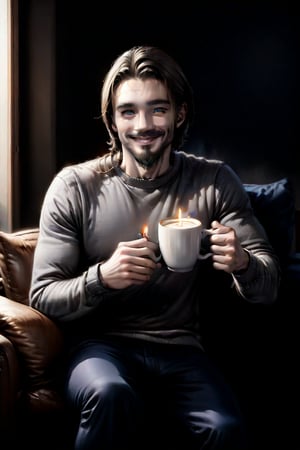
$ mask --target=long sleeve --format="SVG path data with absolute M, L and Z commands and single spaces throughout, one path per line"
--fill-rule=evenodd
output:
M 92 331 L 91 320 L 94 321 L 94 330 L 97 334 L 100 328 L 115 332 L 142 334 L 146 336 L 166 336 L 197 332 L 199 292 L 198 283 L 202 276 L 203 263 L 199 261 L 193 271 L 184 275 L 172 272 L 163 264 L 146 284 L 121 290 L 105 289 L 98 278 L 98 265 L 108 259 L 120 242 L 136 239 L 143 224 L 148 223 L 151 240 L 158 242 L 157 229 L 159 219 L 176 215 L 179 207 L 189 216 L 199 218 L 205 228 L 210 228 L 212 220 L 216 220 L 235 229 L 242 246 L 249 254 L 249 268 L 242 274 L 228 275 L 239 295 L 251 303 L 271 303 L 276 299 L 280 278 L 279 263 L 263 228 L 254 216 L 248 196 L 236 174 L 223 162 L 199 158 L 179 152 L 174 155 L 174 161 L 168 172 L 155 180 L 142 180 L 129 177 L 118 169 L 105 174 L 97 170 L 97 160 L 65 168 L 53 180 L 46 194 L 42 207 L 40 219 L 40 234 L 35 253 L 30 294 L 31 305 L 51 317 L 61 322 L 71 322 L 78 319 L 87 321 L 87 331 Z M 213 276 L 220 272 L 212 269 Z

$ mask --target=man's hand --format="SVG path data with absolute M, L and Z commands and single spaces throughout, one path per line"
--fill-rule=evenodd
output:
M 123 289 L 132 285 L 142 284 L 149 280 L 155 269 L 161 265 L 156 262 L 157 258 L 155 254 L 158 250 L 158 245 L 144 237 L 132 241 L 120 242 L 112 255 L 108 260 L 101 264 L 99 268 L 101 280 L 104 286 L 115 289 Z
M 249 257 L 247 252 L 242 247 L 233 228 L 223 225 L 217 221 L 213 221 L 211 225 L 210 235 L 211 248 L 213 264 L 214 268 L 218 270 L 223 270 L 226 272 L 230 273 L 247 269 L 249 261 Z

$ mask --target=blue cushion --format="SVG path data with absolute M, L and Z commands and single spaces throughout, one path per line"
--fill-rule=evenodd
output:
M 267 184 L 243 184 L 249 196 L 254 212 L 258 219 L 265 229 L 269 238 L 271 244 L 279 257 L 282 266 L 285 266 L 291 253 L 294 239 L 295 215 L 295 198 L 293 186 L 291 182 L 287 177 Z

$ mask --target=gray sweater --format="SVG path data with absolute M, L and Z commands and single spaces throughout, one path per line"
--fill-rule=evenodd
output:
M 222 161 L 209 160 L 180 152 L 175 152 L 171 166 L 167 173 L 153 180 L 130 178 L 118 168 L 104 174 L 99 170 L 99 158 L 64 168 L 55 177 L 46 194 L 42 207 L 40 219 L 40 233 L 35 253 L 30 294 L 30 305 L 62 324 L 72 324 L 74 333 L 81 338 L 101 335 L 105 333 L 119 334 L 162 342 L 200 345 L 199 315 L 201 311 L 201 302 L 222 271 L 212 269 L 211 257 L 205 261 L 198 261 L 193 271 L 186 273 L 170 272 L 165 265 L 156 270 L 151 280 L 143 285 L 117 290 L 104 288 L 98 277 L 98 265 L 110 256 L 119 242 L 136 239 L 143 226 L 147 224 L 150 239 L 157 242 L 157 229 L 159 220 L 165 217 L 176 216 L 180 207 L 186 215 L 200 219 L 205 228 L 210 228 L 211 222 L 216 220 L 235 229 L 242 245 L 250 254 L 249 268 L 241 275 L 226 274 L 233 289 L 248 302 L 271 303 L 276 299 L 279 280 L 279 265 L 263 229 L 253 214 L 248 197 L 238 176 Z M 206 276 L 209 267 L 211 279 Z

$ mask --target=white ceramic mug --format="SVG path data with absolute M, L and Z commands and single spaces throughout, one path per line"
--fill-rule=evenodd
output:
M 211 253 L 201 254 L 201 241 L 205 235 L 209 234 L 208 230 L 202 228 L 200 220 L 193 218 L 183 218 L 179 219 L 171 218 L 166 218 L 159 221 L 158 228 L 158 238 L 161 254 L 165 262 L 170 270 L 180 272 L 186 272 L 192 270 L 195 264 L 198 259 L 205 259 L 211 255 Z

